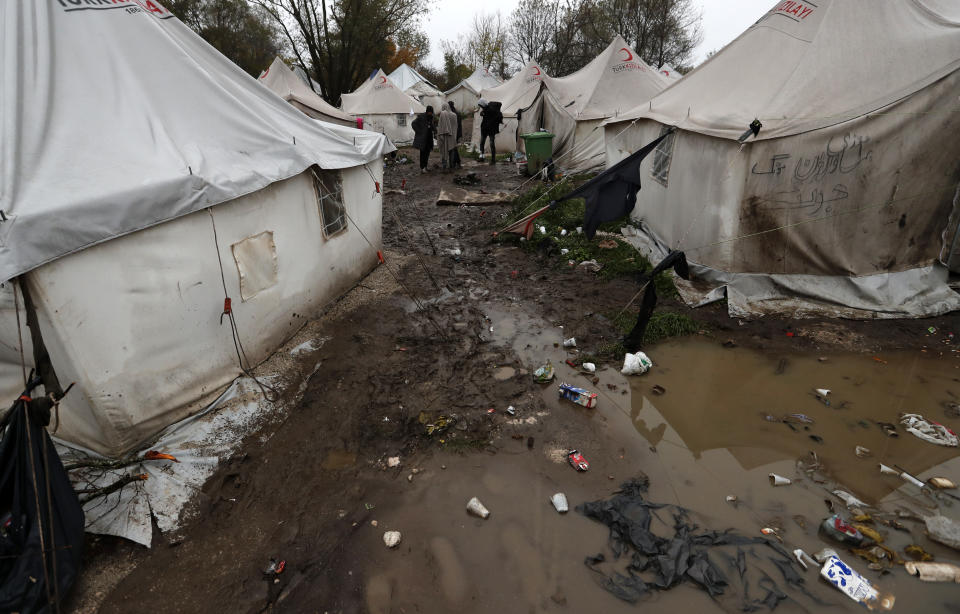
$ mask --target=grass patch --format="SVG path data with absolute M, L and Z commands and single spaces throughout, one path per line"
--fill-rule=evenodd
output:
M 645 333 L 644 342 L 645 346 L 655 343 L 664 339 L 695 334 L 700 328 L 699 324 L 691 318 L 683 314 L 672 312 L 655 312 L 649 322 Z
M 479 151 L 472 151 L 462 144 L 458 146 L 461 159 L 468 159 L 479 160 Z M 497 154 L 496 159 L 500 163 L 509 159 L 512 160 L 512 153 L 503 153 Z M 489 161 L 489 151 L 488 154 L 485 158 L 485 161 Z

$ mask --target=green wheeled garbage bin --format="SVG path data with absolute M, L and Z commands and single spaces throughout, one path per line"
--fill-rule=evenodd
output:
M 552 144 L 555 134 L 543 131 L 520 135 L 524 140 L 527 159 L 527 173 L 532 176 L 541 171 L 547 160 L 551 158 L 553 154 Z

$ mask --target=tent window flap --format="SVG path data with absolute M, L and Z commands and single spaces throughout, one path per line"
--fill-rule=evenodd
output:
M 318 201 L 324 235 L 329 237 L 346 229 L 346 214 L 343 199 L 341 178 L 338 172 L 325 170 L 314 170 L 314 185 Z
M 654 152 L 654 156 L 651 174 L 654 179 L 666 187 L 668 185 L 668 181 L 674 143 L 677 133 L 673 133 L 659 143 Z M 662 126 L 660 136 L 666 134 L 669 129 L 669 126 Z

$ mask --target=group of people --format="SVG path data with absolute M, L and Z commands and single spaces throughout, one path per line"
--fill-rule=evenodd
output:
M 462 168 L 458 145 L 462 138 L 462 119 L 457 112 L 453 101 L 448 101 L 447 106 L 442 107 L 438 117 L 435 117 L 433 106 L 427 106 L 425 112 L 418 115 L 411 124 L 414 134 L 413 146 L 420 151 L 420 165 L 421 173 L 427 173 L 430 152 L 433 150 L 435 140 L 441 156 L 441 165 L 444 170 Z M 489 103 L 481 98 L 479 102 L 481 119 L 480 161 L 484 159 L 485 142 L 489 137 L 491 153 L 490 164 L 495 164 L 496 155 L 495 138 L 503 119 L 499 103 Z

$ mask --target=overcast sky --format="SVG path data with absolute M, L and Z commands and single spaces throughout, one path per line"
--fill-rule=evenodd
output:
M 695 0 L 702 11 L 704 36 L 703 41 L 694 54 L 694 64 L 701 62 L 709 51 L 718 50 L 731 41 L 774 5 L 775 0 Z M 483 0 L 479 2 L 471 0 L 440 0 L 434 3 L 431 13 L 423 22 L 423 27 L 432 42 L 429 63 L 437 67 L 442 67 L 441 40 L 455 40 L 458 35 L 467 31 L 474 15 L 478 10 L 489 13 L 499 11 L 506 20 L 517 5 L 517 0 Z

